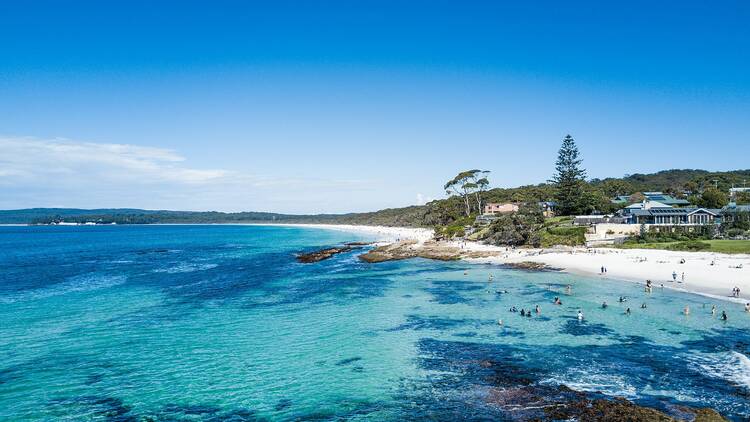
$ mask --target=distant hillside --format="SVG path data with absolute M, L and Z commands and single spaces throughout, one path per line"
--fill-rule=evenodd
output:
M 650 191 L 679 192 L 684 190 L 699 191 L 708 187 L 717 187 L 724 192 L 734 186 L 741 186 L 745 183 L 750 183 L 750 170 L 738 170 L 723 172 L 709 172 L 705 170 L 693 169 L 672 169 L 650 174 L 633 174 L 620 178 L 609 178 L 601 180 L 592 180 L 593 184 L 617 180 L 627 183 L 634 191 Z
M 94 221 L 103 223 L 134 224 L 285 223 L 314 223 L 404 226 L 433 226 L 450 224 L 462 215 L 462 203 L 454 197 L 434 201 L 422 206 L 413 206 L 381 210 L 367 213 L 296 215 L 260 212 L 241 212 L 237 213 L 123 209 L 86 209 L 40 208 L 0 211 L 0 224 L 43 224 L 55 221 L 76 222 Z M 593 179 L 589 184 L 597 199 L 598 210 L 608 211 L 610 197 L 645 191 L 662 191 L 681 196 L 687 191 L 699 192 L 708 187 L 716 186 L 723 191 L 750 181 L 750 170 L 739 170 L 723 172 L 710 172 L 703 170 L 675 169 L 649 174 L 633 174 L 620 178 Z M 525 202 L 548 201 L 553 199 L 554 191 L 552 184 L 543 183 L 513 188 L 495 188 L 483 193 L 483 202 Z

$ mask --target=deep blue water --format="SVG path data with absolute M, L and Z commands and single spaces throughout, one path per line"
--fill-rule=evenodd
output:
M 737 304 L 713 302 L 731 317 L 727 323 L 710 316 L 710 300 L 699 296 L 658 290 L 647 296 L 639 285 L 549 272 L 527 272 L 488 266 L 416 260 L 373 264 L 360 263 L 354 251 L 316 264 L 297 264 L 294 254 L 347 241 L 364 240 L 361 236 L 331 230 L 250 226 L 100 226 L 94 227 L 0 227 L 0 420 L 458 420 L 520 420 L 544 415 L 524 397 L 536 395 L 549 399 L 568 394 L 560 385 L 594 396 L 619 396 L 680 416 L 679 406 L 711 407 L 734 420 L 750 419 L 750 318 Z M 539 304 L 542 313 L 526 319 L 508 311 L 511 306 L 529 309 Z M 628 295 L 633 313 L 626 317 L 616 299 Z M 688 318 L 679 313 L 687 303 L 694 312 Z M 587 316 L 583 323 L 574 318 L 578 308 Z M 554 296 L 562 296 L 563 306 L 551 305 Z M 604 299 L 612 305 L 605 311 L 598 306 Z M 574 286 L 571 296 L 563 293 L 566 284 Z

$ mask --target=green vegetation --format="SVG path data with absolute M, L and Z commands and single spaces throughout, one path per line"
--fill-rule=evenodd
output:
M 708 208 L 721 208 L 727 205 L 729 201 L 728 194 L 712 187 L 707 189 L 703 191 L 701 195 L 694 197 L 692 202 L 701 207 Z
M 557 212 L 563 215 L 582 214 L 589 212 L 592 208 L 592 198 L 585 181 L 586 171 L 581 168 L 582 159 L 579 156 L 579 152 L 574 140 L 569 134 L 564 139 L 561 147 L 559 151 L 555 169 L 556 173 L 550 181 L 555 185 L 555 199 L 557 203 Z
M 697 250 L 711 252 L 733 254 L 750 254 L 750 240 L 703 240 L 699 241 L 671 242 L 637 243 L 627 242 L 619 247 L 629 249 L 656 249 L 693 251 Z M 708 245 L 707 249 L 702 245 Z M 699 244 L 701 246 L 692 246 Z M 691 249 L 694 247 L 700 249 Z
M 435 228 L 438 235 L 445 238 L 464 237 L 499 245 L 524 246 L 580 245 L 585 243 L 586 227 L 573 227 L 571 215 L 594 212 L 611 213 L 621 208 L 610 200 L 616 195 L 631 195 L 632 203 L 642 200 L 642 191 L 661 191 L 680 198 L 688 197 L 692 202 L 708 208 L 720 208 L 728 202 L 728 187 L 740 184 L 750 176 L 750 170 L 711 173 L 703 170 L 669 170 L 651 174 L 634 174 L 619 178 L 585 180 L 586 173 L 575 140 L 568 134 L 559 149 L 553 178 L 547 183 L 510 188 L 489 189 L 488 171 L 475 169 L 460 172 L 442 186 L 449 197 L 423 205 L 389 209 L 364 213 L 306 215 L 293 215 L 259 212 L 221 213 L 214 212 L 157 211 L 132 209 L 37 209 L 0 211 L 0 223 L 23 223 L 48 224 L 57 222 L 139 224 L 290 223 L 354 224 Z M 667 245 L 679 242 L 688 243 L 674 247 L 694 248 L 703 247 L 691 241 L 715 238 L 715 227 L 707 226 L 696 231 L 674 230 L 663 232 L 656 229 L 630 240 L 624 247 L 644 247 L 648 245 Z M 499 216 L 487 226 L 485 222 L 476 222 L 476 217 L 482 213 L 482 205 L 488 202 L 521 204 L 520 211 Z M 727 237 L 746 237 L 750 228 L 750 214 L 738 212 L 733 220 L 724 223 L 720 231 Z M 556 213 L 561 216 L 545 219 L 537 203 L 549 201 L 557 202 Z M 740 194 L 738 200 L 747 201 L 750 196 Z

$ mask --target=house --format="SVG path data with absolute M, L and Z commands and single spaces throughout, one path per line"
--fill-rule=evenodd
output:
M 519 208 L 518 204 L 510 203 L 487 203 L 484 207 L 484 214 L 499 214 L 517 212 Z
M 721 210 L 722 217 L 722 221 L 729 222 L 734 222 L 736 218 L 740 218 L 747 219 L 750 212 L 750 205 L 739 205 L 734 202 L 731 202 Z M 745 213 L 744 217 L 739 214 L 741 213 Z
M 691 207 L 683 208 L 676 208 L 660 202 L 646 200 L 640 203 L 632 204 L 619 212 L 627 224 L 671 225 L 697 225 L 714 224 L 721 221 L 721 210 Z
M 654 201 L 668 206 L 677 207 L 690 205 L 689 201 L 684 199 L 679 199 L 661 192 L 642 192 L 642 194 L 645 198 L 646 201 Z M 621 195 L 611 200 L 612 203 L 622 205 L 630 202 L 630 195 Z

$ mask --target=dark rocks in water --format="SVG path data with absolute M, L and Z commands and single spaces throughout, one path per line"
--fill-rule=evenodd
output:
M 348 242 L 343 245 L 347 246 L 368 246 L 373 244 L 373 242 L 364 242 L 357 241 L 353 242 Z
M 337 254 L 351 251 L 356 248 L 350 246 L 345 246 L 341 247 L 336 247 L 328 248 L 308 253 L 299 254 L 297 257 L 297 260 L 302 263 L 313 263 L 328 259 Z
M 547 418 L 554 420 L 604 421 L 660 422 L 676 422 L 677 420 L 657 410 L 639 406 L 623 398 L 616 398 L 611 400 L 605 399 L 593 399 L 583 398 L 583 399 L 553 406 L 547 407 L 545 411 Z
M 527 270 L 532 271 L 559 271 L 560 269 L 549 266 L 543 263 L 530 261 L 524 261 L 516 263 L 508 263 L 503 265 L 503 266 L 515 269 Z
M 338 361 L 335 365 L 337 366 L 341 366 L 349 364 L 355 362 L 360 361 L 364 358 L 360 357 L 351 357 L 353 358 L 349 358 Z
M 282 399 L 275 405 L 274 409 L 277 411 L 281 411 L 291 406 L 292 406 L 293 403 L 291 399 Z

